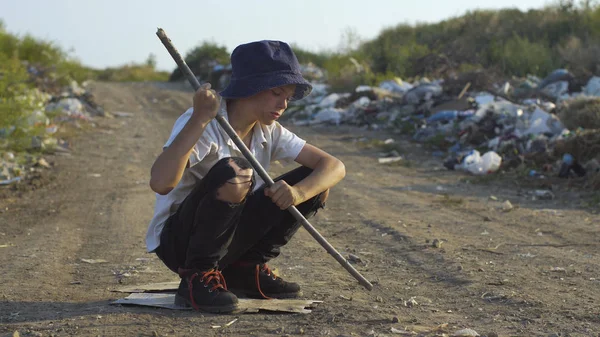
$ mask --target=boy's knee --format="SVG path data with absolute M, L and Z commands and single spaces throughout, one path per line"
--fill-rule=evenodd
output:
M 247 165 L 243 165 L 246 163 L 241 163 L 237 160 L 232 159 L 228 161 L 228 165 L 235 171 L 235 176 L 229 179 L 221 186 L 216 190 L 216 198 L 219 200 L 231 203 L 241 203 L 250 192 L 254 185 L 253 170 Z

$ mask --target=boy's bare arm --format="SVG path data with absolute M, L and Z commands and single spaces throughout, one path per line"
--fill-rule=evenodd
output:
M 286 209 L 292 205 L 296 206 L 322 192 L 334 186 L 345 177 L 345 166 L 340 160 L 320 149 L 307 143 L 296 159 L 297 163 L 314 170 L 311 174 L 293 186 L 288 185 L 284 180 L 277 181 L 274 185 L 269 188 L 265 189 L 265 194 L 270 197 L 281 209 Z
M 301 202 L 305 201 L 326 190 L 334 186 L 344 178 L 346 173 L 345 166 L 339 159 L 320 149 L 307 143 L 296 159 L 296 161 L 302 165 L 313 169 L 312 173 L 293 187 L 303 196 Z
M 155 192 L 162 195 L 168 194 L 179 182 L 188 163 L 189 157 L 195 144 L 202 135 L 210 121 L 215 117 L 219 106 L 219 100 L 218 95 L 214 90 L 210 90 L 210 85 L 205 85 L 198 90 L 194 95 L 194 110 L 190 118 L 186 124 L 170 145 L 156 159 L 151 169 L 150 187 Z

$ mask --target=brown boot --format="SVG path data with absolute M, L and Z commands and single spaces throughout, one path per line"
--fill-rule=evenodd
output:
M 251 298 L 266 299 L 275 298 L 279 299 L 286 298 L 295 298 L 301 295 L 300 287 L 297 283 L 287 282 L 275 275 L 266 264 L 247 264 L 238 263 L 223 269 L 223 274 L 228 280 L 230 291 L 241 297 L 245 296 Z
M 175 305 L 186 307 L 191 307 L 198 310 L 214 313 L 228 313 L 237 309 L 238 299 L 232 292 L 228 291 L 223 275 L 217 269 L 212 269 L 207 271 L 187 270 L 180 270 L 181 281 L 175 297 Z

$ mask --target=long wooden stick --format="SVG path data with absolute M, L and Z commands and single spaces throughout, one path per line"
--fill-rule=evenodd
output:
M 296 207 L 292 205 L 287 209 L 320 244 L 331 255 L 354 277 L 368 290 L 372 290 L 373 285 L 365 278 L 321 235 L 308 221 Z M 268 174 L 252 154 L 232 128 L 228 122 L 221 115 L 217 114 L 216 119 L 224 130 L 234 142 L 241 151 L 244 156 L 268 186 L 275 184 Z M 194 89 L 197 90 L 201 87 L 198 80 L 169 39 L 163 29 L 158 28 L 157 35 L 173 58 Z

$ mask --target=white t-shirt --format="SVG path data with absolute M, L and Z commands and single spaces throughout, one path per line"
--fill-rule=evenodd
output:
M 217 120 L 213 119 L 206 128 L 203 134 L 194 146 L 189 158 L 190 167 L 186 168 L 178 185 L 167 195 L 156 194 L 156 199 L 154 215 L 149 225 L 146 238 L 147 251 L 152 252 L 159 246 L 161 232 L 168 217 L 174 213 L 199 180 L 207 174 L 210 169 L 216 162 L 225 157 L 245 157 L 233 141 L 220 126 Z M 271 162 L 278 161 L 284 165 L 294 161 L 304 146 L 306 142 L 277 122 L 270 125 L 264 125 L 257 122 L 253 128 L 253 134 L 249 150 L 264 169 L 268 170 Z M 177 119 L 170 136 L 163 148 L 168 147 L 183 128 L 191 116 L 193 110 L 191 107 Z M 259 188 L 264 182 L 255 171 L 256 184 L 255 189 Z M 224 104 L 219 113 L 228 121 L 228 117 Z

